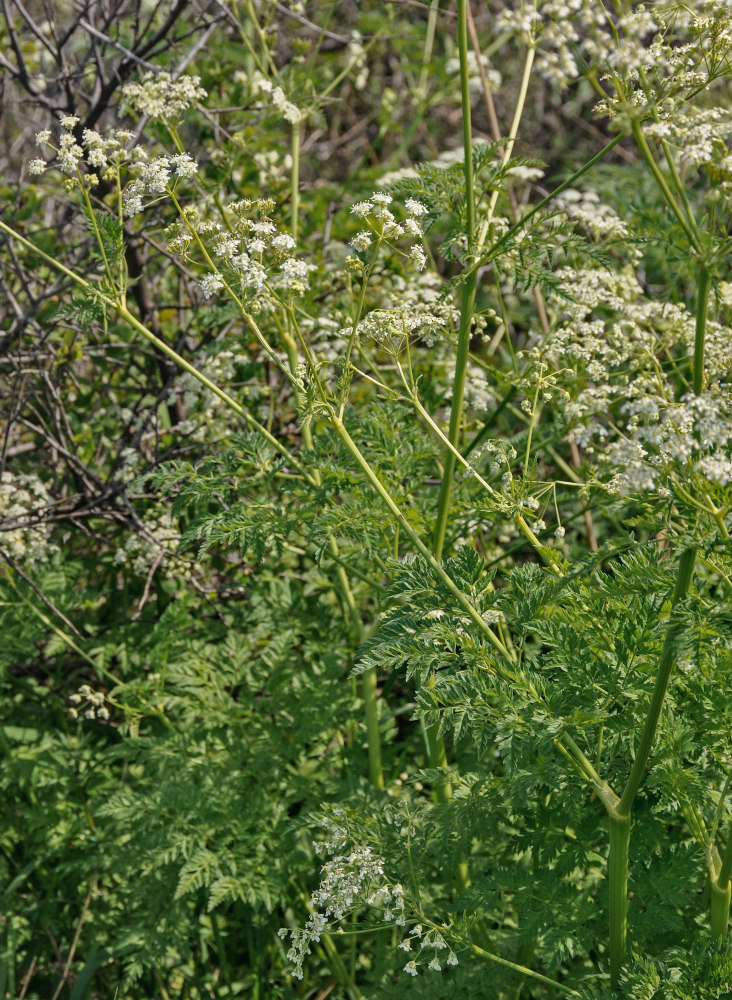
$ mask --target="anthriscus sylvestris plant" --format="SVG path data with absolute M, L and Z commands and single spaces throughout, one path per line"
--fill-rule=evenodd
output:
M 135 531 L 110 545 L 107 582 L 136 596 L 121 624 L 102 615 L 86 633 L 76 628 L 71 583 L 45 582 L 43 563 L 75 564 L 78 542 L 52 530 L 54 480 L 25 467 L 1 472 L 8 607 L 25 607 L 51 642 L 44 655 L 69 658 L 62 759 L 96 776 L 80 793 L 88 821 L 74 865 L 87 872 L 88 895 L 60 982 L 81 999 L 96 976 L 111 997 L 101 964 L 121 961 L 123 987 L 198 998 L 223 982 L 222 996 L 465 997 L 719 997 L 731 990 L 732 780 L 732 283 L 729 224 L 732 207 L 732 6 L 719 0 L 685 4 L 504 3 L 491 10 L 462 1 L 430 4 L 420 21 L 364 4 L 362 30 L 342 34 L 329 10 L 251 2 L 219 5 L 225 69 L 194 48 L 190 68 L 148 65 L 122 87 L 114 119 L 67 112 L 40 129 L 26 175 L 77 211 L 91 263 L 44 243 L 29 222 L 0 213 L 6 253 L 51 284 L 61 320 L 77 332 L 56 359 L 75 384 L 65 399 L 51 378 L 4 449 L 34 450 L 47 407 L 67 408 L 71 438 L 89 433 L 94 350 L 113 349 L 119 366 L 143 351 L 166 377 L 159 394 L 146 384 L 140 402 L 111 375 L 101 390 L 130 441 L 114 460 L 91 541 L 126 510 Z M 371 138 L 336 174 L 313 166 L 338 148 L 345 99 L 362 101 Z M 399 94 L 378 88 L 379 52 L 404 31 L 399 78 L 412 107 L 415 129 L 399 134 Z M 82 483 L 105 463 L 108 426 L 84 466 L 52 437 Z M 578 129 L 565 143 L 530 113 L 540 108 Z M 19 760 L 17 725 L 2 736 L 9 761 Z M 12 648 L 30 656 L 35 636 L 18 633 Z M 24 789 L 14 763 L 2 781 Z

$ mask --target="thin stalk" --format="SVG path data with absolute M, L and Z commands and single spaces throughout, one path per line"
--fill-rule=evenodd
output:
M 300 122 L 292 124 L 291 151 L 292 166 L 291 169 L 291 234 L 294 240 L 298 239 L 299 219 L 299 195 L 300 173 Z
M 363 701 L 366 726 L 369 775 L 369 781 L 375 788 L 384 789 L 384 783 L 379 722 L 379 709 L 377 695 L 377 680 L 376 669 L 372 667 L 361 676 L 361 692 Z M 332 536 L 328 543 L 329 552 L 336 563 L 336 574 L 341 593 L 349 612 L 359 646 L 362 642 L 364 637 L 364 627 L 348 576 L 340 559 L 337 541 Z M 290 367 L 294 373 L 298 364 L 297 344 L 289 333 L 284 333 L 284 340 Z M 311 428 L 308 424 L 303 429 L 303 438 L 307 448 L 312 451 L 314 446 Z M 314 470 L 312 475 L 317 486 L 321 483 L 321 477 L 319 470 Z M 295 392 L 299 402 L 301 393 L 296 387 Z
M 398 522 L 417 550 L 426 560 L 440 580 L 444 583 L 471 620 L 499 654 L 504 658 L 511 659 L 509 652 L 496 634 L 462 592 L 422 540 L 410 522 L 402 512 L 380 480 L 349 434 L 340 418 L 334 414 L 330 417 L 332 426 L 367 478 Z
M 460 61 L 461 97 L 463 124 L 464 175 L 465 183 L 466 231 L 468 254 L 472 253 L 475 234 L 475 196 L 472 151 L 472 134 L 468 55 L 467 0 L 457 0 L 458 22 L 457 37 Z M 455 371 L 448 437 L 452 447 L 457 449 L 463 410 L 465 378 L 469 349 L 471 325 L 476 293 L 477 271 L 472 268 L 463 284 Z M 456 462 L 454 451 L 448 448 L 446 452 L 432 547 L 435 558 L 439 560 L 443 553 Z
M 700 253 L 702 249 L 697 232 L 692 228 L 677 202 L 653 155 L 638 121 L 634 119 L 631 126 L 632 133 L 643 158 L 646 162 L 664 196 L 667 203 L 675 215 L 695 252 Z
M 426 87 L 435 36 L 437 17 L 439 10 L 439 0 L 432 0 L 429 10 L 426 29 L 422 61 L 419 82 L 419 89 L 420 97 L 424 98 L 426 94 Z
M 696 395 L 702 394 L 704 381 L 704 358 L 706 325 L 710 284 L 710 273 L 704 263 L 700 261 L 698 271 L 694 353 L 693 366 L 693 390 Z
M 508 140 L 506 143 L 502 160 L 503 168 L 508 164 L 514 148 L 527 96 L 535 55 L 535 49 L 532 44 L 528 49 L 514 115 Z M 487 216 L 483 223 L 478 241 L 478 247 L 482 246 L 495 210 L 500 191 L 497 186 L 491 195 Z
M 471 270 L 477 270 L 496 256 L 498 250 L 503 246 L 524 227 L 529 220 L 553 201 L 557 196 L 576 183 L 576 181 L 610 153 L 625 137 L 624 133 L 620 133 L 578 170 L 538 203 L 507 230 L 496 243 L 491 246 L 487 254 L 474 262 L 471 266 Z

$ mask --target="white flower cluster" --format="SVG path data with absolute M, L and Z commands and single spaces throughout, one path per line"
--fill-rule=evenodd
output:
M 180 532 L 169 513 L 165 512 L 156 518 L 143 519 L 143 529 L 139 532 L 129 532 L 124 544 L 115 551 L 114 560 L 118 565 L 127 567 L 136 574 L 145 575 L 160 557 L 170 558 L 175 551 L 180 541 Z
M 64 129 L 57 149 L 52 142 L 50 129 L 37 133 L 36 142 L 39 146 L 49 146 L 56 151 L 55 165 L 70 178 L 82 177 L 84 183 L 90 186 L 98 184 L 100 179 L 115 182 L 120 179 L 120 172 L 123 164 L 134 178 L 124 187 L 122 197 L 125 214 L 130 218 L 143 210 L 143 194 L 161 195 L 166 193 L 173 177 L 190 178 L 198 172 L 198 164 L 188 153 L 151 157 L 143 146 L 126 147 L 134 135 L 128 130 L 114 129 L 107 136 L 90 129 L 83 129 L 81 146 L 75 140 L 73 130 L 80 120 L 74 116 L 65 116 L 60 123 Z M 36 159 L 28 164 L 29 173 L 38 175 L 47 167 L 46 160 Z M 87 168 L 86 172 L 81 171 L 85 164 Z
M 351 206 L 351 213 L 364 220 L 369 229 L 361 231 L 353 239 L 351 244 L 357 251 L 363 251 L 372 243 L 371 236 L 375 235 L 380 242 L 392 243 L 405 236 L 412 239 L 422 239 L 423 229 L 418 219 L 429 212 L 427 207 L 419 201 L 410 198 L 405 201 L 407 216 L 403 223 L 399 223 L 388 206 L 392 203 L 392 196 L 381 190 L 373 194 L 369 200 L 356 203 Z M 425 252 L 420 244 L 414 243 L 406 253 L 400 252 L 421 271 L 425 267 L 427 260 Z
M 364 90 L 368 82 L 369 76 L 369 67 L 364 47 L 362 41 L 362 37 L 359 32 L 353 30 L 351 33 L 351 39 L 348 45 L 348 53 L 349 65 L 357 71 L 353 83 L 354 88 L 358 91 Z
M 568 188 L 555 198 L 555 206 L 569 218 L 578 221 L 594 238 L 621 238 L 628 235 L 628 227 L 610 206 L 601 202 L 598 193 L 592 190 L 580 191 L 573 188 Z
M 415 958 L 409 960 L 402 970 L 415 978 L 419 973 L 420 965 L 431 955 L 426 967 L 430 971 L 442 972 L 442 961 L 447 966 L 455 966 L 459 964 L 458 959 L 453 950 L 449 948 L 440 930 L 432 929 L 424 933 L 422 925 L 418 923 L 401 942 L 398 947 L 406 952 L 411 952 L 414 946 L 418 946 L 418 952 Z M 447 951 L 447 956 L 442 956 L 444 951 Z
M 0 477 L 0 520 L 5 528 L 0 534 L 0 543 L 14 560 L 33 568 L 47 562 L 58 549 L 50 540 L 51 533 L 49 525 L 39 520 L 39 515 L 51 502 L 51 498 L 36 474 L 14 474 L 6 470 Z
M 103 692 L 94 690 L 87 684 L 82 684 L 77 693 L 69 695 L 69 700 L 72 706 L 69 710 L 69 716 L 73 719 L 78 719 L 80 715 L 89 720 L 97 719 L 107 721 L 110 717 L 110 713 L 105 704 L 105 696 Z
M 292 944 L 287 953 L 287 958 L 292 964 L 292 976 L 298 979 L 303 979 L 303 961 L 310 951 L 311 942 L 317 943 L 331 920 L 339 920 L 358 903 L 379 903 L 385 907 L 385 913 L 390 904 L 398 914 L 396 922 L 403 922 L 403 891 L 400 886 L 391 887 L 382 884 L 384 871 L 382 861 L 374 855 L 369 847 L 363 845 L 348 853 L 332 857 L 323 867 L 320 885 L 311 896 L 310 903 L 311 912 L 304 927 L 292 931 L 282 928 L 279 933 L 282 938 L 290 934 Z
M 628 436 L 609 443 L 604 450 L 602 460 L 616 470 L 607 487 L 609 491 L 625 496 L 658 489 L 662 494 L 669 495 L 668 478 L 680 467 L 686 472 L 693 470 L 713 486 L 726 487 L 732 484 L 732 391 L 728 388 L 699 396 L 688 394 L 680 404 L 653 408 L 649 423 L 641 422 L 641 418 L 647 415 L 636 400 L 623 408 L 625 414 L 631 414 L 628 424 Z
M 143 210 L 143 194 L 162 195 L 168 191 L 172 175 L 185 179 L 194 176 L 198 170 L 198 164 L 189 154 L 163 155 L 149 159 L 146 151 L 141 147 L 136 147 L 132 152 L 134 161 L 129 169 L 134 178 L 123 190 L 123 200 L 125 215 L 132 217 Z
M 446 330 L 447 322 L 444 316 L 406 304 L 406 306 L 387 309 L 374 309 L 361 318 L 357 331 L 359 340 L 371 339 L 391 353 L 399 353 L 408 338 L 410 342 L 418 336 L 433 342 Z M 345 327 L 338 332 L 338 337 L 349 340 L 353 327 Z
M 200 85 L 200 78 L 196 76 L 182 76 L 175 81 L 167 71 L 156 74 L 151 72 L 144 75 L 139 83 L 126 84 L 123 88 L 124 109 L 129 108 L 141 115 L 145 115 L 154 120 L 160 120 L 175 123 L 192 107 L 206 99 L 207 93 Z
M 291 124 L 296 125 L 306 118 L 306 112 L 301 110 L 289 100 L 280 86 L 274 86 L 271 80 L 265 77 L 260 73 L 255 73 L 249 80 L 252 96 L 263 94 L 284 119 Z
M 240 290 L 246 292 L 255 302 L 258 311 L 272 305 L 273 293 L 303 294 L 309 288 L 309 275 L 316 267 L 292 255 L 296 242 L 289 233 L 279 230 L 267 214 L 275 205 L 270 199 L 244 200 L 230 203 L 231 220 L 225 226 L 220 222 L 206 219 L 200 220 L 198 210 L 192 207 L 184 210 L 184 218 L 169 230 L 168 251 L 186 256 L 193 240 L 193 233 L 209 244 L 212 256 L 222 258 L 227 281 Z M 224 288 L 224 275 L 220 271 L 207 273 L 200 282 L 204 295 L 209 298 Z
M 701 474 L 712 487 L 726 487 L 732 480 L 732 394 L 727 379 L 732 366 L 732 330 L 714 321 L 708 321 L 705 358 L 707 390 L 702 396 L 689 395 L 676 404 L 674 374 L 666 375 L 657 358 L 678 354 L 679 347 L 692 355 L 696 322 L 684 305 L 659 301 L 646 296 L 632 268 L 616 272 L 601 268 L 576 271 L 570 268 L 562 271 L 564 299 L 554 298 L 549 301 L 565 315 L 538 356 L 555 364 L 571 364 L 575 377 L 566 380 L 567 385 L 575 384 L 574 396 L 562 408 L 571 438 L 596 462 L 599 477 L 606 480 L 611 491 L 624 496 L 652 490 L 668 496 L 672 478 L 679 472 Z
M 503 7 L 496 21 L 496 33 L 508 32 L 522 36 L 537 46 L 537 69 L 555 87 L 564 88 L 577 78 L 585 65 L 597 76 L 614 82 L 621 80 L 625 89 L 636 86 L 635 96 L 639 105 L 668 93 L 691 93 L 704 86 L 708 79 L 710 68 L 725 58 L 732 45 L 732 11 L 726 0 L 699 0 L 693 5 L 661 3 L 618 5 L 611 9 L 587 0 L 546 0 L 531 8 L 519 2 L 515 7 Z M 614 96 L 600 103 L 598 110 L 614 115 L 624 97 Z M 646 94 L 639 84 L 641 73 L 652 83 L 652 93 Z

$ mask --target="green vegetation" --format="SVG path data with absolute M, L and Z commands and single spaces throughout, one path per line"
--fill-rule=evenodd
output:
M 53 18 L 9 0 L 0 20 L 0 69 L 5 87 L 0 215 L 0 628 L 0 786 L 4 808 L 0 840 L 0 995 L 14 1000 L 287 999 L 715 1000 L 732 995 L 732 952 L 728 937 L 732 868 L 732 276 L 730 272 L 732 12 L 724 2 L 496 4 L 196 2 L 55 3 Z

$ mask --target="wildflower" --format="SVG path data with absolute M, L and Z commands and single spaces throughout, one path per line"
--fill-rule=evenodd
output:
M 213 246 L 213 250 L 216 255 L 221 256 L 229 257 L 236 253 L 239 247 L 239 242 L 238 238 L 229 236 L 221 236 Z
M 72 115 L 62 116 L 60 124 L 63 128 L 71 130 L 78 124 L 80 119 L 77 117 Z
M 272 239 L 271 244 L 273 248 L 281 252 L 286 252 L 291 250 L 295 247 L 296 242 L 292 236 L 288 234 L 282 233 Z
M 37 145 L 49 144 L 51 138 L 51 134 L 50 130 L 40 130 L 36 135 L 35 140 Z
M 431 959 L 427 968 L 433 971 L 441 971 L 441 966 L 436 956 Z
M 224 284 L 223 278 L 220 274 L 212 273 L 204 276 L 200 282 L 200 286 L 204 294 L 207 298 L 214 295 L 223 288 Z
M 178 177 L 185 178 L 193 177 L 198 171 L 198 164 L 188 153 L 181 153 L 170 158 L 170 163 L 173 167 Z
M 416 264 L 419 270 L 423 270 L 425 268 L 427 260 L 424 250 L 419 245 L 414 245 L 409 252 L 409 261 Z
M 421 202 L 411 198 L 408 198 L 404 203 L 407 211 L 413 216 L 418 217 L 427 213 L 428 211 L 427 207 Z
M 404 966 L 404 971 L 413 976 L 417 976 L 418 974 L 416 963 L 413 959 Z
M 188 109 L 206 98 L 207 93 L 200 85 L 200 76 L 183 76 L 175 81 L 168 72 L 161 72 L 156 76 L 152 73 L 145 74 L 140 83 L 129 83 L 123 89 L 124 103 L 133 110 L 152 119 L 173 121 L 180 119 Z
M 365 251 L 372 242 L 370 234 L 366 230 L 359 233 L 352 239 L 351 244 L 357 251 Z
M 305 117 L 305 113 L 301 111 L 292 103 L 288 101 L 281 87 L 277 87 L 272 90 L 272 102 L 277 110 L 281 113 L 285 120 L 292 124 L 299 124 Z
M 448 966 L 454 966 L 458 965 L 458 961 L 457 957 L 454 952 L 450 951 L 446 961 Z
M 28 162 L 28 174 L 32 176 L 39 175 L 45 171 L 46 163 L 44 160 L 37 158 Z
M 554 537 L 558 539 L 564 538 L 565 534 L 565 527 L 560 526 L 555 529 L 554 533 Z
M 367 216 L 372 211 L 373 207 L 372 203 L 368 201 L 361 202 L 358 202 L 351 206 L 351 213 L 363 218 Z

